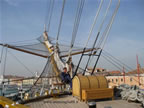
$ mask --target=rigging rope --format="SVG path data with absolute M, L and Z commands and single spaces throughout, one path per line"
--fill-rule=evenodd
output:
M 87 41 L 83 50 L 83 52 L 81 56 L 76 69 L 74 75 L 75 76 L 77 72 L 82 59 L 87 46 L 89 41 L 92 34 L 92 32 L 94 28 L 97 21 L 98 16 L 100 12 L 103 2 L 103 0 L 101 0 L 100 4 L 97 11 L 94 19 L 94 23 L 93 23 L 89 33 Z
M 6 50 L 4 63 L 3 75 L 5 75 L 6 69 L 7 56 L 8 47 L 6 47 Z
M 123 71 L 122 68 L 119 67 L 118 64 L 114 64 L 117 63 L 115 61 L 110 61 L 111 59 L 109 57 L 109 59 L 105 56 L 107 55 L 102 55 L 106 60 L 116 67 L 120 70 Z M 138 81 L 131 76 L 130 75 L 128 76 L 134 80 L 139 83 L 139 81 Z M 138 76 L 134 75 L 132 75 L 136 77 Z M 116 63 L 112 63 L 114 62 L 115 62 Z M 141 84 L 141 83 L 140 82 L 140 84 Z M 142 84 L 142 86 L 143 86 L 143 85 Z
M 2 53 L 1 51 L 0 63 L 2 62 L 3 53 L 4 47 L 3 45 L 2 47 L 2 51 L 1 49 Z
M 127 67 L 127 65 L 124 64 L 120 61 L 116 59 L 114 61 L 114 58 L 112 58 L 107 55 L 103 53 L 102 52 L 102 56 L 106 58 L 107 60 L 113 62 L 116 66 L 117 64 L 117 68 L 118 66 L 120 70 L 122 69 L 124 65 L 125 65 L 125 70 L 130 71 L 134 70 L 131 68 L 132 69 L 127 69 L 130 67 Z M 116 60 L 117 60 L 117 61 L 116 62 Z M 120 63 L 121 63 L 121 64 L 120 65 Z
M 85 75 L 85 72 L 89 64 L 93 51 L 95 47 L 97 41 L 100 34 L 100 32 L 102 28 L 105 21 L 106 17 L 108 13 L 108 11 L 111 5 L 112 1 L 113 0 L 110 0 L 110 1 L 107 8 L 102 21 L 101 25 L 99 27 L 98 32 L 96 36 L 96 38 L 93 44 L 92 49 L 93 49 L 90 53 L 90 57 L 89 55 L 88 60 L 84 70 L 83 75 Z
M 35 82 L 34 83 L 30 88 L 29 91 L 35 86 L 40 78 L 41 78 L 47 67 L 50 63 L 50 58 L 48 58 L 47 62 L 42 72 Z
M 52 0 L 50 0 L 49 3 L 46 4 L 46 7 L 48 7 L 48 12 L 47 13 L 49 14 L 46 14 L 45 21 L 45 25 L 47 25 L 49 21 L 50 12 L 51 8 L 51 4 Z
M 16 41 L 6 42 L 10 44 L 19 45 L 30 44 L 33 40 L 34 41 L 36 42 L 36 38 L 32 38 L 34 39 L 20 41 Z M 29 43 L 28 42 L 29 40 Z M 25 43 L 24 44 L 24 42 L 25 42 Z
M 99 59 L 101 55 L 101 53 L 103 49 L 105 44 L 108 37 L 108 35 L 112 26 L 114 19 L 118 10 L 120 4 L 120 0 L 119 0 L 115 9 L 112 16 L 110 21 L 109 22 L 109 23 L 106 28 L 102 35 L 100 42 L 100 45 L 99 43 L 97 48 L 101 48 L 100 47 L 103 42 L 103 44 L 99 54 L 95 64 L 93 68 L 93 70 L 91 76 L 93 74 Z
M 98 32 L 100 32 L 106 19 L 106 17 L 110 8 L 111 4 L 112 4 L 112 0 L 110 0 L 107 8 L 104 16 L 101 24 L 98 30 Z
M 103 50 L 103 53 L 108 54 L 106 55 L 110 57 L 110 58 L 115 60 L 116 61 L 117 61 L 123 65 L 120 66 L 125 66 L 126 67 L 130 70 L 134 70 L 126 64 L 121 61 L 120 60 L 113 56 L 109 53 L 107 51 Z
M 100 42 L 99 40 L 98 49 L 101 45 L 102 44 L 103 44 L 101 48 L 102 49 L 103 49 L 105 44 L 106 44 L 106 41 L 108 37 L 108 35 L 110 31 L 115 17 L 117 12 L 120 5 L 120 0 L 118 0 L 118 2 L 115 10 L 110 21 L 105 30 L 103 34 L 102 35 Z
M 50 1 L 52 0 L 50 0 L 49 10 L 47 11 L 49 11 L 48 16 L 48 27 L 47 32 L 49 32 L 50 28 L 51 20 L 53 12 L 53 11 L 55 0 Z
M 75 19 L 74 26 L 72 34 L 72 36 L 71 46 L 72 48 L 75 41 L 76 36 L 78 29 L 81 17 L 84 5 L 85 1 L 86 0 L 80 0 L 78 6 L 76 15 Z
M 101 48 L 101 50 L 99 54 L 95 64 L 93 68 L 93 69 L 91 76 L 93 74 L 99 59 L 101 55 L 101 53 L 103 49 L 105 44 L 108 37 L 108 35 L 112 26 L 114 19 L 118 10 L 120 4 L 120 0 L 119 0 L 115 9 L 113 13 L 110 21 L 109 22 L 109 23 L 106 28 L 102 35 L 100 42 L 101 43 L 97 45 L 97 48 L 100 48 L 101 44 L 103 44 Z
M 69 56 L 71 56 L 72 48 L 73 48 L 76 37 L 78 29 L 79 26 L 82 13 L 85 2 L 85 0 L 79 0 L 78 3 L 76 14 L 73 28 L 72 37 L 70 48 L 69 52 Z
M 58 43 L 58 42 L 60 31 L 62 23 L 63 16 L 64 12 L 65 2 L 67 0 L 63 0 L 63 3 L 61 12 L 60 21 L 59 25 L 58 30 L 56 41 L 56 46 Z
M 12 52 L 8 51 L 20 64 L 24 66 L 24 68 L 34 76 L 35 74 L 25 65 L 15 56 Z
M 116 59 L 112 58 L 109 56 L 103 53 L 101 54 L 106 57 L 110 60 L 118 65 L 119 65 L 120 69 L 122 69 L 124 65 L 124 64 L 119 63 L 121 62 L 116 61 Z M 127 68 L 125 64 L 126 69 L 125 67 L 125 70 L 129 71 L 133 70 L 131 68 L 131 70 Z
M 118 69 L 122 71 L 122 69 L 121 66 L 115 62 L 115 63 L 113 63 L 114 61 L 112 61 L 113 60 L 107 57 L 106 55 L 102 54 L 102 57 L 107 60 L 107 61 L 110 62 L 111 64 L 118 68 Z M 115 64 L 116 63 L 116 64 Z
M 94 22 L 91 28 L 89 33 L 87 42 L 86 43 L 85 47 L 87 47 L 89 40 L 92 34 L 92 32 L 96 24 L 98 16 L 100 12 L 103 2 L 103 0 L 101 0 L 98 10 L 94 19 Z
M 123 63 L 119 60 L 115 58 L 115 60 L 118 60 L 116 61 L 113 60 L 114 58 L 113 59 L 108 56 L 103 54 L 103 56 L 107 57 L 107 60 L 108 58 L 110 62 L 110 59 L 112 63 L 113 61 L 116 65 L 117 63 L 117 68 L 119 64 L 119 67 L 120 71 L 123 67 L 125 65 L 125 70 L 130 71 L 134 70 L 133 69 L 129 67 Z M 134 76 L 136 76 L 135 74 Z M 119 62 L 119 63 L 118 64 L 118 62 Z M 121 64 L 120 65 L 120 63 L 121 63 Z M 122 64 L 123 64 L 123 65 L 122 66 Z

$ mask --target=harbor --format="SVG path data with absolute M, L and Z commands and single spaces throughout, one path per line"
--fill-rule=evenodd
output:
M 144 108 L 144 57 L 143 30 L 142 30 L 144 23 L 143 16 L 144 18 L 143 10 L 144 2 L 141 0 L 133 0 L 129 1 L 121 0 L 43 0 L 39 1 L 27 0 L 1 0 L 0 3 L 0 108 L 79 108 Z

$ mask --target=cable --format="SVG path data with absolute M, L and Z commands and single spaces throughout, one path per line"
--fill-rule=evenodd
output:
M 124 68 L 128 71 L 134 70 L 132 69 L 128 69 L 126 65 L 121 63 L 121 62 L 115 60 L 117 59 L 112 58 L 109 56 L 103 53 L 104 56 L 108 58 L 112 61 L 118 65 L 122 68 L 124 66 L 127 68 Z
M 53 0 L 51 10 L 49 21 L 48 28 L 48 33 L 50 29 L 51 20 L 53 12 L 54 4 L 55 0 Z
M 101 0 L 100 4 L 97 11 L 95 16 L 94 21 L 90 30 L 88 37 L 88 39 L 84 47 L 83 52 L 81 56 L 76 69 L 73 77 L 76 75 L 78 69 L 82 59 L 87 46 L 91 36 L 93 30 L 97 21 L 98 16 L 100 12 L 103 2 L 103 0 Z
M 114 63 L 118 65 L 116 66 L 119 66 L 120 70 L 121 70 L 123 66 L 124 65 L 120 64 L 121 63 L 114 60 L 105 54 L 103 52 L 103 56 L 108 57 L 106 58 L 110 60 L 108 61 L 112 60 L 110 61 Z M 132 71 L 133 69 L 130 70 L 126 67 L 124 68 L 128 71 Z
M 117 64 L 122 68 L 123 66 L 127 68 L 124 68 L 128 71 L 132 71 L 133 69 L 119 60 L 118 59 L 111 55 L 107 52 L 108 55 L 107 55 L 103 53 L 103 54 L 109 58 L 109 59 Z M 106 52 L 106 51 L 105 50 L 105 52 Z
M 110 31 L 114 20 L 117 12 L 120 5 L 120 0 L 118 0 L 118 2 L 115 10 L 110 21 L 105 30 L 98 45 L 98 49 L 100 47 L 103 42 L 103 44 L 101 48 L 102 49 L 103 49 L 105 44 L 106 44 L 106 41 L 108 37 L 108 35 Z
M 85 1 L 86 0 L 81 0 L 80 5 L 79 3 L 79 8 L 77 12 L 77 15 L 75 21 L 75 25 L 73 30 L 72 37 L 71 45 L 72 47 L 75 41 L 76 37 L 76 36 L 78 29 L 81 17 L 84 5 Z
M 73 29 L 71 43 L 70 47 L 69 52 L 68 58 L 66 62 L 68 65 L 71 64 L 72 64 L 71 56 L 73 45 L 74 47 L 74 44 L 78 30 L 81 18 L 83 10 L 84 4 L 85 4 L 85 0 L 79 0 L 76 13 L 74 24 Z M 73 78 L 73 75 L 72 76 Z
M 2 46 L 2 51 L 1 49 L 2 53 L 1 51 L 0 63 L 2 62 L 3 53 L 4 49 L 4 46 Z
M 4 63 L 3 75 L 5 75 L 6 69 L 7 56 L 8 47 L 6 47 L 6 51 Z
M 121 61 L 115 57 L 111 55 L 111 54 L 104 50 L 103 49 L 103 53 L 105 53 L 110 57 L 113 59 L 114 59 L 126 67 L 130 70 L 134 70 L 133 69 Z
M 58 43 L 58 42 L 60 31 L 62 23 L 63 16 L 64 12 L 65 2 L 67 0 L 63 0 L 63 3 L 61 12 L 60 21 L 59 25 L 58 30 L 56 41 L 56 46 Z
M 49 32 L 50 28 L 51 20 L 53 12 L 53 11 L 55 0 L 52 0 L 52 4 L 51 5 L 53 6 L 50 6 L 49 17 L 48 27 L 47 32 Z
M 122 65 L 118 62 L 111 58 L 105 54 L 103 53 L 104 56 L 108 58 L 112 61 L 118 65 L 122 68 L 124 66 Z M 126 69 L 127 71 L 127 68 Z M 128 69 L 128 71 L 129 71 L 129 70 Z
M 100 32 L 103 26 L 105 20 L 108 13 L 108 11 L 111 5 L 112 1 L 113 0 L 110 0 L 110 1 L 107 8 L 102 21 L 101 25 L 99 27 L 98 32 L 96 36 L 96 38 L 93 44 L 92 48 L 93 49 L 94 49 L 97 41 L 100 34 Z M 90 57 L 89 55 L 88 60 L 84 70 L 83 75 L 85 75 L 85 72 L 89 64 L 93 51 L 93 50 L 92 51 L 90 53 Z
M 103 34 L 100 42 L 103 42 L 103 44 L 100 52 L 95 64 L 91 75 L 93 74 L 99 59 L 102 51 L 106 42 L 106 41 L 108 37 L 108 35 L 112 26 L 114 19 L 118 10 L 120 4 L 120 0 L 119 0 L 117 4 L 116 8 L 112 16 L 110 21 L 105 30 Z M 102 43 L 100 43 L 100 45 L 96 48 L 100 48 L 100 47 Z
M 29 91 L 35 86 L 38 81 L 42 76 L 50 62 L 50 58 L 48 58 L 47 62 L 42 72 L 35 82 L 34 83 L 29 90 Z
M 110 0 L 107 8 L 104 16 L 101 24 L 98 30 L 98 32 L 100 32 L 103 26 L 106 19 L 106 17 L 110 8 L 111 4 L 112 4 L 112 0 Z
M 72 37 L 71 43 L 70 47 L 71 45 L 69 52 L 69 57 L 71 55 L 72 49 L 73 48 L 76 37 L 78 29 L 79 26 L 82 13 L 85 1 L 86 0 L 79 0 L 76 13 L 74 24 L 73 28 Z
M 48 14 L 46 14 L 45 21 L 46 26 L 47 25 L 49 18 L 50 14 L 51 4 L 52 0 L 49 0 L 49 3 L 46 3 L 46 6 L 48 10 L 47 11 Z
M 70 47 L 71 45 L 71 47 L 70 51 L 72 49 L 74 40 L 74 34 L 76 29 L 76 25 L 78 24 L 76 24 L 78 17 L 78 13 L 80 9 L 80 6 L 81 0 L 78 0 L 78 4 L 76 14 L 74 23 L 72 35 L 71 43 Z
M 111 61 L 109 61 L 111 60 L 107 58 L 103 55 L 102 55 L 105 59 L 116 67 L 120 70 L 122 71 L 120 67 Z M 139 81 L 138 81 L 130 76 L 128 76 L 137 82 L 139 83 Z M 132 75 L 136 77 L 138 76 L 134 75 Z M 143 85 L 140 83 L 143 87 L 144 85 Z
M 24 68 L 34 76 L 34 73 L 25 65 L 15 56 L 12 52 L 8 51 L 20 64 L 24 66 Z
M 22 42 L 24 42 L 33 41 L 37 39 L 35 37 L 34 39 L 28 40 L 18 41 L 8 42 L 6 43 L 18 45 L 23 44 L 27 44 Z
M 94 23 L 93 23 L 89 33 L 87 42 L 86 43 L 85 47 L 87 47 L 89 40 L 92 34 L 92 32 L 96 24 L 98 16 L 100 12 L 103 2 L 103 0 L 101 0 L 98 10 L 94 19 Z
M 111 59 L 109 59 L 104 55 L 101 56 L 104 58 L 109 62 L 120 70 L 123 71 L 121 69 L 123 68 L 121 68 L 117 65 L 111 61 L 109 60 Z

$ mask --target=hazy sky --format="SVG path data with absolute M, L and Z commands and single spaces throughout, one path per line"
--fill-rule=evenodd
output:
M 142 67 L 144 66 L 144 8 L 144 0 L 121 0 L 121 4 L 115 19 L 107 41 L 106 45 L 104 49 L 120 60 L 127 64 L 134 69 L 136 68 L 136 54 L 140 55 L 139 56 L 139 61 Z M 30 40 L 29 43 L 33 41 L 43 33 L 44 28 L 44 24 L 47 22 L 46 17 L 48 13 L 48 6 L 49 0 L 0 0 L 0 43 L 11 43 L 19 41 Z M 84 44 L 86 42 L 88 34 L 94 18 L 100 0 L 86 0 L 78 32 L 76 40 L 76 43 Z M 60 34 L 60 40 L 64 40 L 70 42 L 72 34 L 73 25 L 76 9 L 77 4 L 77 0 L 66 0 L 66 2 L 62 27 Z M 24 54 L 20 52 L 8 50 L 18 57 L 19 60 L 29 68 L 33 72 L 37 72 L 35 71 L 41 72 L 47 59 L 32 56 L 28 54 Z M 18 75 L 31 75 L 24 67 L 14 59 L 12 55 L 8 53 L 6 73 L 9 74 L 13 74 L 18 73 Z M 56 37 L 59 21 L 60 13 L 62 2 L 62 0 L 55 0 L 54 11 L 53 13 L 49 35 L 53 37 Z M 99 67 L 106 68 L 110 70 L 114 70 L 118 68 L 116 68 L 107 62 L 102 58 L 101 58 L 99 63 Z M 104 0 L 104 4 L 100 16 L 102 16 L 106 6 L 109 0 Z M 114 10 L 117 0 L 111 0 L 113 1 L 110 13 Z M 94 31 L 93 36 L 95 36 L 97 28 L 97 26 Z M 1 74 L 3 70 L 3 65 L 1 65 Z M 94 39 L 93 37 L 90 41 L 92 42 Z M 101 17 L 97 20 L 100 21 Z M 1 54 L 1 49 L 0 52 Z

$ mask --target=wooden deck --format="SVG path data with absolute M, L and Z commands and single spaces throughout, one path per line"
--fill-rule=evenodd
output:
M 31 108 L 88 108 L 88 105 L 84 102 L 80 102 L 75 98 L 71 96 L 64 96 L 66 97 L 54 98 L 46 99 L 39 101 L 26 104 L 26 106 L 29 106 Z M 121 100 L 116 100 L 110 101 L 112 100 L 108 100 L 106 101 L 102 101 L 96 102 L 97 108 L 142 108 L 140 104 L 138 103 L 132 103 L 134 102 L 128 103 L 127 101 Z

